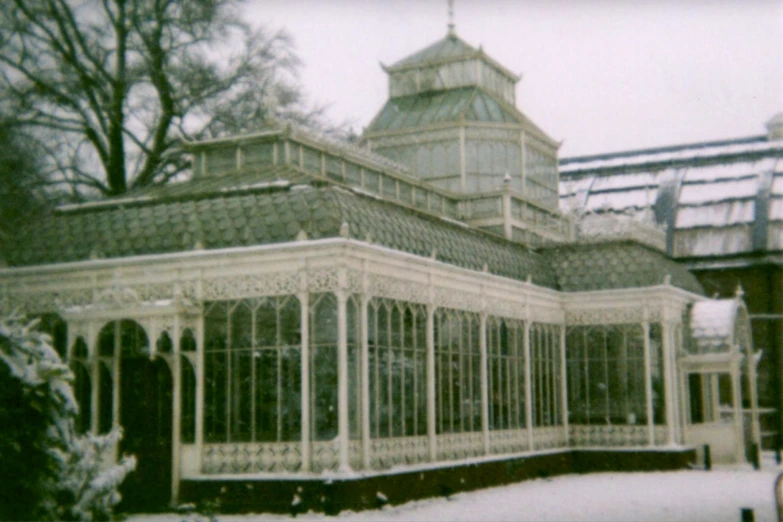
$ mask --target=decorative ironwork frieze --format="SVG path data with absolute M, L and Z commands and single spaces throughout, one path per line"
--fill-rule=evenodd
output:
M 640 323 L 644 321 L 644 308 L 639 306 L 626 306 L 594 309 L 570 310 L 566 312 L 566 325 L 573 325 L 624 324 L 627 323 Z
M 325 471 L 338 471 L 339 467 L 339 449 L 337 441 L 325 441 L 321 442 L 311 442 L 311 462 L 310 466 L 312 471 L 317 473 Z
M 533 429 L 533 442 L 535 450 L 540 450 L 566 447 L 568 443 L 564 426 L 551 426 L 549 427 L 538 427 Z
M 631 426 L 611 425 L 588 426 L 582 425 L 570 425 L 569 430 L 571 445 L 577 447 L 632 447 L 645 446 L 649 445 L 649 428 L 645 425 L 635 425 Z
M 529 442 L 529 429 L 517 429 L 515 430 L 508 430 L 490 431 L 489 435 L 490 443 L 490 452 L 493 454 L 507 454 L 527 451 L 530 449 Z
M 437 435 L 437 440 L 438 460 L 460 460 L 484 455 L 484 441 L 482 432 L 468 432 L 470 433 L 448 434 Z
M 429 444 L 427 436 L 415 436 L 413 437 L 399 437 L 376 439 L 371 440 L 371 467 L 374 469 L 388 469 L 395 466 L 408 465 L 427 462 L 429 458 Z
M 525 319 L 525 308 L 524 303 L 492 298 L 486 298 L 486 306 L 485 310 L 488 315 L 516 319 Z
M 416 303 L 426 303 L 428 296 L 428 290 L 427 286 L 416 282 L 390 276 L 386 276 L 375 274 L 370 274 L 368 278 L 370 296 L 376 297 L 380 297 Z
M 435 305 L 439 307 L 446 308 L 477 312 L 481 312 L 481 304 L 480 294 L 476 294 L 460 289 L 435 287 L 434 291 L 435 297 Z
M 205 445 L 202 450 L 202 472 L 206 474 L 225 474 L 266 472 L 273 473 L 290 473 L 299 471 L 302 465 L 301 452 L 301 443 L 295 442 L 287 443 L 258 443 L 214 444 Z
M 273 295 L 288 295 L 297 293 L 299 289 L 299 274 L 295 272 L 281 272 L 283 273 L 239 275 L 211 278 L 204 278 L 202 286 L 202 299 L 207 300 L 218 300 Z M 316 273 L 312 275 L 313 287 L 330 286 L 327 290 L 332 290 L 336 288 L 337 279 L 335 271 L 329 271 L 329 274 Z M 332 272 L 333 282 L 328 278 Z

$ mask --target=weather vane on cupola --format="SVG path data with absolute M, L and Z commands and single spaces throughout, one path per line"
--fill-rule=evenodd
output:
M 448 0 L 448 17 L 449 21 L 448 26 L 448 35 L 452 37 L 456 35 L 455 31 L 454 14 L 454 0 Z

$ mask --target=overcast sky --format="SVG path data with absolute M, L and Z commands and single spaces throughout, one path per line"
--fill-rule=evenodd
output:
M 763 134 L 765 122 L 783 109 L 783 0 L 549 0 L 455 0 L 456 33 L 473 46 L 482 45 L 486 52 L 510 70 L 524 76 L 517 86 L 517 106 L 552 137 L 562 142 L 560 157 Z M 333 121 L 349 120 L 358 132 L 369 123 L 388 97 L 388 83 L 379 63 L 391 64 L 445 36 L 449 15 L 446 0 L 247 0 L 246 12 L 253 23 L 286 29 L 294 38 L 298 52 L 304 63 L 301 79 L 311 102 L 329 105 L 328 114 Z

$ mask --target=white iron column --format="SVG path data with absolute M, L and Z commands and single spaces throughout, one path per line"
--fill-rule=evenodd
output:
M 756 365 L 752 351 L 752 345 L 749 341 L 747 345 L 745 356 L 747 367 L 748 390 L 751 410 L 751 431 L 754 443 L 757 444 L 757 451 L 760 451 L 761 438 L 760 431 L 758 407 Z
M 172 362 L 171 366 L 173 390 L 172 397 L 172 475 L 171 494 L 172 502 L 178 502 L 180 468 L 181 426 L 181 400 L 182 394 L 181 373 L 181 357 L 179 340 L 181 335 L 180 314 L 175 314 L 174 319 L 172 338 Z
M 484 454 L 490 454 L 490 443 L 488 417 L 488 399 L 487 352 L 487 317 L 485 312 L 480 313 L 480 335 L 479 339 L 480 345 L 480 376 L 481 386 L 480 390 L 481 394 L 481 424 L 483 439 Z
M 203 314 L 197 320 L 197 330 L 196 334 L 197 338 L 196 354 L 197 364 L 195 365 L 196 383 L 195 439 L 195 443 L 198 448 L 198 453 L 200 456 L 203 443 L 204 409 L 204 386 L 205 332 Z
M 196 381 L 196 400 L 195 423 L 195 443 L 199 460 L 202 454 L 203 442 L 205 401 L 204 397 L 205 379 L 204 371 L 205 365 L 205 327 L 204 314 L 200 313 L 197 322 L 196 342 L 196 356 L 197 364 L 195 365 Z M 203 288 L 201 275 L 200 273 L 196 283 L 196 300 L 203 303 Z
M 371 465 L 370 407 L 369 369 L 369 356 L 368 315 L 369 297 L 367 291 L 366 271 L 363 284 L 364 290 L 360 305 L 361 365 L 361 426 L 362 448 L 362 457 L 363 469 L 370 469 Z
M 644 320 L 642 324 L 643 332 L 643 348 L 644 370 L 645 406 L 648 430 L 648 443 L 651 447 L 655 444 L 655 438 L 653 408 L 652 383 L 651 366 L 650 341 L 650 325 L 647 319 L 647 310 L 645 307 L 644 314 Z
M 677 342 L 675 337 L 676 333 L 675 329 L 669 321 L 663 320 L 661 325 L 662 329 L 662 352 L 664 385 L 665 415 L 667 430 L 667 444 L 672 446 L 675 442 L 675 426 L 676 422 L 674 405 L 676 400 L 674 383 L 676 383 L 675 368 L 672 362 L 675 355 Z
M 534 449 L 533 424 L 532 384 L 531 359 L 530 334 L 530 321 L 528 316 L 524 324 L 524 348 L 525 356 L 524 360 L 525 368 L 525 398 L 526 420 L 526 425 L 528 429 L 528 443 L 530 452 Z
M 566 327 L 564 323 L 560 328 L 560 366 L 561 388 L 561 416 L 563 427 L 565 444 L 567 447 L 570 443 L 569 427 L 568 408 L 567 383 L 566 347 Z
M 731 374 L 733 398 L 734 420 L 734 424 L 736 435 L 736 440 L 740 442 L 735 446 L 735 462 L 745 462 L 744 448 L 745 448 L 742 406 L 741 375 L 739 362 L 736 358 L 731 364 Z M 717 386 L 712 391 L 714 395 L 717 395 Z
M 120 397 L 121 389 L 120 360 L 122 355 L 121 336 L 120 326 L 121 324 L 119 320 L 114 320 L 114 340 L 112 366 L 113 392 L 112 401 L 112 429 L 116 428 L 120 426 Z
M 88 354 L 91 358 L 91 409 L 90 432 L 94 434 L 98 433 L 99 384 L 100 373 L 99 368 L 100 363 L 98 351 L 97 326 L 92 320 L 87 325 L 88 335 Z
M 310 361 L 309 322 L 309 295 L 307 291 L 307 283 L 306 272 L 301 272 L 300 276 L 301 290 L 298 296 L 300 304 L 301 360 L 301 451 L 302 464 L 301 469 L 304 473 L 309 471 L 311 462 L 310 425 Z
M 427 351 L 427 426 L 429 453 L 430 461 L 435 462 L 437 458 L 436 419 L 436 412 L 435 395 L 436 387 L 434 343 L 434 318 L 435 308 L 432 304 L 427 307 L 427 329 L 426 333 Z
M 687 427 L 691 424 L 690 404 L 688 400 L 690 394 L 686 393 L 688 382 L 687 380 L 688 376 L 682 367 L 678 363 L 677 372 L 677 381 L 679 392 L 679 403 L 681 414 L 681 440 L 682 444 L 689 444 Z
M 347 296 L 344 290 L 344 284 L 340 284 L 341 289 L 336 292 L 337 300 L 338 342 L 337 352 L 338 360 L 338 429 L 339 451 L 339 462 L 338 467 L 340 471 L 350 471 L 349 460 L 349 409 L 348 386 L 347 321 Z M 340 279 L 344 279 L 346 273 L 342 269 Z
M 685 398 L 683 382 L 684 378 L 681 369 L 677 363 L 678 359 L 678 355 L 683 345 L 682 334 L 683 336 L 682 324 L 677 323 L 673 329 L 672 333 L 673 339 L 671 350 L 668 354 L 668 363 L 670 368 L 669 379 L 669 386 L 672 392 L 671 404 L 672 414 L 674 421 L 674 427 L 672 435 L 674 443 L 683 443 L 684 430 L 687 414 L 684 404 Z

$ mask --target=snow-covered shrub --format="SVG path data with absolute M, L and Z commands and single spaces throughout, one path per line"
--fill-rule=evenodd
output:
M 135 466 L 134 458 L 124 458 L 118 465 L 106 465 L 102 459 L 105 449 L 115 447 L 121 435 L 117 432 L 101 437 L 77 435 L 74 422 L 79 411 L 71 387 L 72 374 L 49 343 L 48 336 L 34 330 L 35 323 L 24 324 L 19 317 L 0 319 L 0 520 L 86 520 L 111 518 L 112 507 L 119 501 L 118 485 Z

